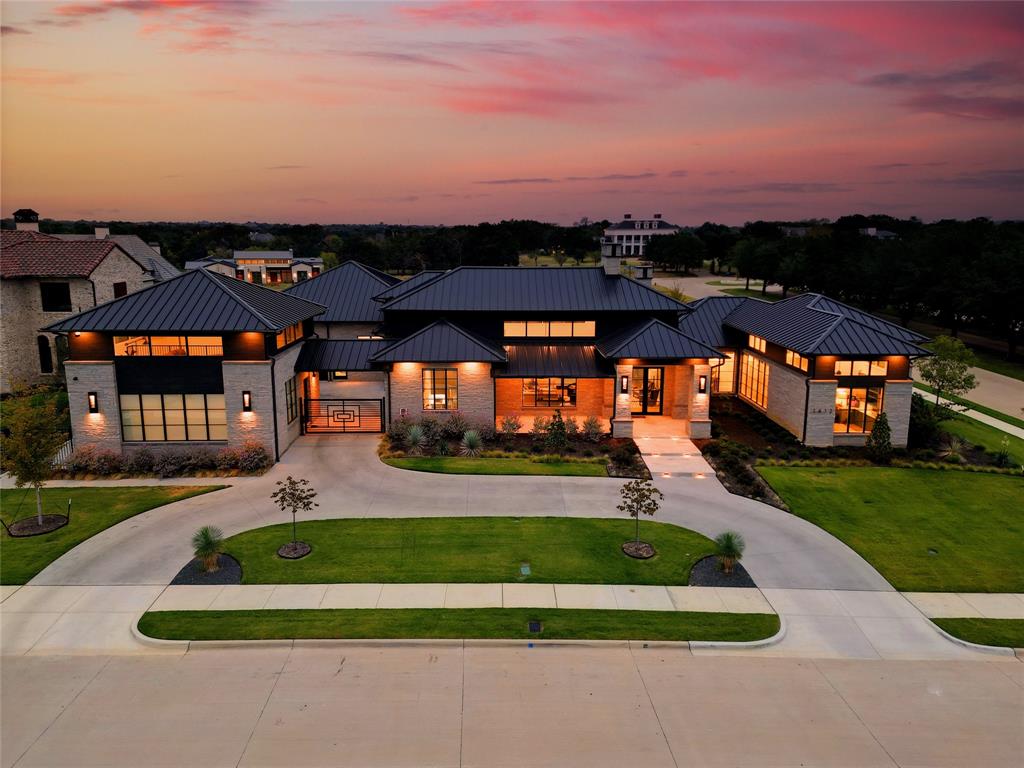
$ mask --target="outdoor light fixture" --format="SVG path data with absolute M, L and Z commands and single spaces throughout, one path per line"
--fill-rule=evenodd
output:
M 87 396 L 88 402 L 88 407 L 89 413 L 95 414 L 99 412 L 98 403 L 98 397 L 96 391 L 90 391 Z
M 243 412 L 251 412 L 252 410 L 251 391 L 246 390 L 242 392 L 242 396 Z
M 698 392 L 701 394 L 707 394 L 707 375 L 700 375 L 698 378 Z
M 623 374 L 620 378 L 620 393 L 625 394 L 629 393 L 629 376 Z

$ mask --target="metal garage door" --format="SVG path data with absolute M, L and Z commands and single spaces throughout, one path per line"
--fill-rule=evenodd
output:
M 346 433 L 378 433 L 384 430 L 384 399 L 305 399 L 304 404 L 303 424 L 305 434 Z

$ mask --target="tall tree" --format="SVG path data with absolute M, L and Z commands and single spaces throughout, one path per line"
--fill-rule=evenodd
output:
M 977 363 L 974 353 L 959 340 L 948 336 L 939 336 L 930 344 L 933 355 L 918 363 L 918 368 L 922 378 L 935 390 L 936 405 L 940 404 L 940 396 L 961 396 L 966 394 L 977 386 L 976 377 L 968 370 Z

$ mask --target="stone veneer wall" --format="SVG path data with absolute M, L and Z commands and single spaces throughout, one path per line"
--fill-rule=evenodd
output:
M 391 374 L 391 400 L 389 414 L 391 419 L 400 418 L 403 408 L 407 410 L 407 415 L 416 420 L 430 415 L 443 420 L 448 411 L 433 410 L 427 411 L 423 410 L 422 389 L 422 370 L 426 368 L 454 368 L 458 370 L 458 410 L 471 422 L 492 422 L 495 416 L 494 381 L 491 376 L 491 365 L 487 363 L 428 364 L 407 362 L 394 364 Z
M 805 408 L 807 393 L 807 377 L 800 372 L 789 367 L 766 358 L 762 357 L 768 364 L 770 369 L 768 385 L 767 414 L 771 419 L 782 426 L 799 439 L 803 436 Z
M 72 433 L 76 448 L 92 444 L 99 448 L 121 452 L 121 432 L 119 402 L 114 365 L 112 361 L 92 362 L 70 362 L 66 362 L 67 385 Z M 99 413 L 91 414 L 88 409 L 88 394 L 91 390 L 97 393 Z
M 910 415 L 913 391 L 913 383 L 911 379 L 902 381 L 886 381 L 883 399 L 883 410 L 887 415 L 891 432 L 891 442 L 894 447 L 906 447 L 908 440 Z
M 710 402 L 711 384 L 710 365 L 706 363 L 690 366 L 689 389 L 690 404 L 688 411 L 691 438 L 703 439 L 711 437 Z M 706 376 L 707 386 L 707 391 L 704 395 L 698 392 L 700 376 Z
M 809 384 L 806 429 L 804 444 L 814 447 L 826 447 L 834 445 L 835 441 L 834 425 L 835 415 L 835 401 L 837 384 L 836 380 L 810 380 Z
M 271 378 L 271 363 L 267 361 L 224 361 L 222 365 L 229 445 L 237 447 L 248 441 L 255 441 L 264 445 L 270 453 L 274 455 L 274 423 Z M 242 393 L 246 390 L 250 391 L 252 398 L 252 412 L 245 413 L 242 407 Z
M 285 388 L 287 380 L 296 377 L 295 366 L 303 344 L 298 343 L 274 356 L 275 364 L 274 370 L 276 382 L 277 425 L 279 442 L 278 449 L 280 454 L 284 453 L 287 449 L 301 434 L 301 407 L 299 407 L 296 417 L 290 422 L 288 420 Z M 303 386 L 300 378 L 296 383 L 296 395 L 298 400 L 303 397 Z

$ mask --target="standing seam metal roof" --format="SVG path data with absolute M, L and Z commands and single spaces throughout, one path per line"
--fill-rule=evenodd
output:
M 506 362 L 507 356 L 504 349 L 461 328 L 447 321 L 442 319 L 387 347 L 374 355 L 371 359 L 376 362 L 401 362 L 405 361 L 424 362 Z
M 749 299 L 744 297 L 732 296 L 713 296 L 700 299 L 689 304 L 691 311 L 679 320 L 678 326 L 681 331 L 691 337 L 711 346 L 718 348 L 728 346 L 728 341 L 724 335 L 722 323 L 723 318 Z
M 520 345 L 508 345 L 506 349 L 508 360 L 507 366 L 494 372 L 495 377 L 506 377 L 515 378 L 539 376 L 544 377 L 601 378 L 614 377 L 614 373 L 609 364 L 599 359 L 595 345 L 569 344 L 556 345 L 540 344 L 524 344 Z
M 375 340 L 340 340 L 310 339 L 305 342 L 295 365 L 295 372 L 330 371 L 364 371 L 373 369 L 370 360 L 372 356 L 389 345 L 391 341 Z
M 700 358 L 720 358 L 724 356 L 715 349 L 692 338 L 659 320 L 653 319 L 604 338 L 598 341 L 597 348 L 605 358 L 637 358 L 660 359 Z
M 374 300 L 381 302 L 390 301 L 444 274 L 444 270 L 426 270 L 418 273 L 401 282 L 395 284 L 375 295 Z
M 395 283 L 396 279 L 354 261 L 347 261 L 314 277 L 299 283 L 283 292 L 289 295 L 313 301 L 325 306 L 327 310 L 317 319 L 321 322 L 380 322 L 384 319 L 380 311 L 380 304 L 372 298 Z

